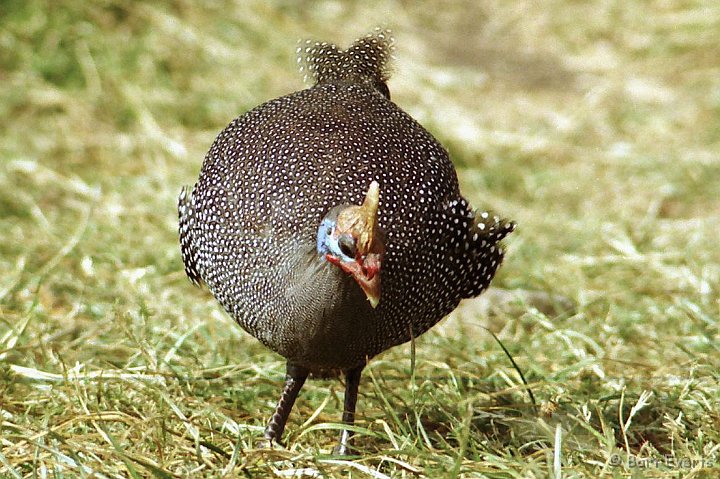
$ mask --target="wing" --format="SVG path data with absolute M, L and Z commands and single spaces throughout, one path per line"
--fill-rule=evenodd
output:
M 515 229 L 515 223 L 499 217 L 488 211 L 480 212 L 472 210 L 467 201 L 462 197 L 451 202 L 440 216 L 440 223 L 446 230 L 446 247 L 445 265 L 459 288 L 462 298 L 469 298 L 479 295 L 488 287 L 503 259 L 504 253 L 501 241 Z
M 182 258 L 186 274 L 193 283 L 199 286 L 202 281 L 197 265 L 197 244 L 194 236 L 195 224 L 195 214 L 193 196 L 187 187 L 183 187 L 180 193 L 178 200 L 179 236 Z

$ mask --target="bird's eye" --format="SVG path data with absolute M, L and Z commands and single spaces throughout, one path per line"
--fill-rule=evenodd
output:
M 356 250 L 355 243 L 352 237 L 348 234 L 344 234 L 339 237 L 338 244 L 341 252 L 346 256 L 351 258 L 355 257 Z

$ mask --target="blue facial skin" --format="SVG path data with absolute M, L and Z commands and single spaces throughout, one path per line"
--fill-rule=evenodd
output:
M 332 233 L 335 227 L 336 221 L 329 218 L 324 218 L 318 230 L 317 239 L 317 250 L 324 260 L 326 253 L 338 258 L 343 262 L 347 262 L 354 261 L 354 258 L 348 256 L 342 252 L 338 242 L 339 238 L 334 236 Z

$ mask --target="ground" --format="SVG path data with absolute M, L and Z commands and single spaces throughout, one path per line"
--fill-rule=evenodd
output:
M 110 0 L 95 2 L 25 0 L 4 2 L 0 14 L 0 411 L 0 477 L 431 477 L 493 478 L 600 477 L 715 477 L 720 466 L 720 247 L 720 4 L 711 1 L 545 2 L 356 1 L 138 2 Z M 288 425 L 286 450 L 254 448 L 276 400 L 284 371 L 284 362 L 235 326 L 206 291 L 192 287 L 183 272 L 177 240 L 176 199 L 181 187 L 194 182 L 213 137 L 234 117 L 266 100 L 304 87 L 295 62 L 297 40 L 309 38 L 347 43 L 378 25 L 391 27 L 398 43 L 390 89 L 396 102 L 428 128 L 450 151 L 466 195 L 477 208 L 489 207 L 517 221 L 519 227 L 506 242 L 508 255 L 487 299 L 470 301 L 414 344 L 397 347 L 371 362 L 364 375 L 358 409 L 357 458 L 330 457 L 336 439 L 344 386 L 337 380 L 314 380 L 306 384 Z M 535 407 L 518 374 L 523 372 L 536 403 Z M 486 328 L 495 333 L 517 365 L 508 356 Z

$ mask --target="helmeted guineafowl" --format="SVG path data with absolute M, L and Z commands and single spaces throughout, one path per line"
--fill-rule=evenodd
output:
M 178 203 L 181 252 L 187 274 L 194 283 L 204 282 L 223 307 L 244 329 L 287 360 L 287 375 L 281 398 L 264 434 L 269 441 L 279 441 L 297 394 L 311 371 L 343 370 L 347 378 L 343 422 L 353 424 L 361 371 L 370 358 L 427 331 L 455 308 L 462 299 L 476 296 L 487 288 L 504 256 L 499 242 L 515 228 L 513 223 L 487 212 L 476 213 L 459 193 L 456 173 L 446 151 L 433 136 L 389 99 L 387 65 L 393 45 L 388 33 L 378 29 L 343 51 L 328 43 L 307 43 L 298 49 L 315 84 L 310 88 L 272 100 L 240 116 L 219 134 L 205 158 L 199 178 L 192 191 L 182 190 Z M 337 452 L 346 453 L 350 433 L 343 431 Z

